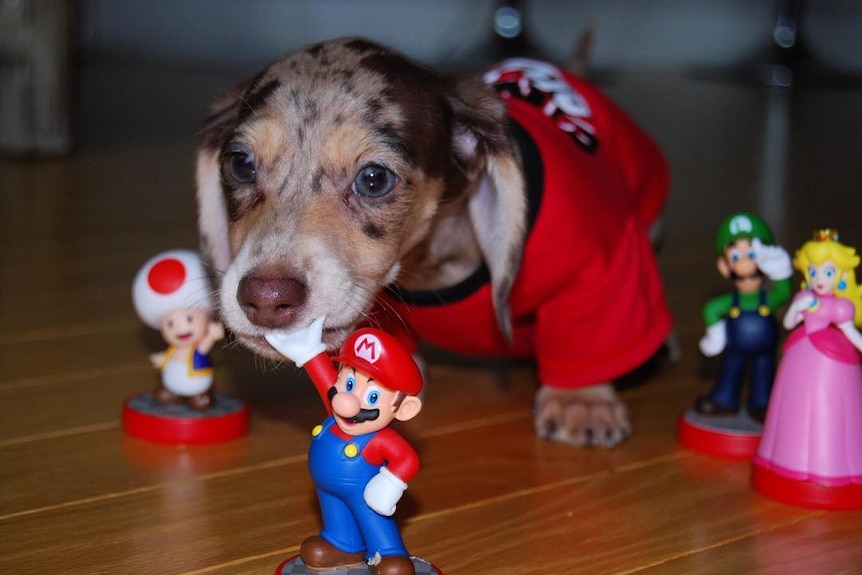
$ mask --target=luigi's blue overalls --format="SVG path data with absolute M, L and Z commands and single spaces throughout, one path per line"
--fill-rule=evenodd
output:
M 347 553 L 365 552 L 368 559 L 372 559 L 379 551 L 380 556 L 408 555 L 402 540 L 394 518 L 378 514 L 367 505 L 364 499 L 364 487 L 379 471 L 379 466 L 368 463 L 362 456 L 363 449 L 376 436 L 378 432 L 343 439 L 333 433 L 334 417 L 330 416 L 320 425 L 315 427 L 309 453 L 308 462 L 311 475 L 315 483 L 323 520 L 321 535 L 326 541 Z
M 749 410 L 764 409 L 768 402 L 775 373 L 775 357 L 779 334 L 778 327 L 767 298 L 767 292 L 760 289 L 758 306 L 752 309 L 740 305 L 740 292 L 734 291 L 732 295 L 731 304 L 726 320 L 727 344 L 717 381 L 708 397 L 725 407 L 734 410 L 739 408 L 745 368 L 750 361 L 748 403 Z

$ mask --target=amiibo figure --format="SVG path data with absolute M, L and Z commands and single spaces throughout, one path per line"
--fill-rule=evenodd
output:
M 216 342 L 224 338 L 224 327 L 212 318 L 213 305 L 210 299 L 211 291 L 206 271 L 197 254 L 187 250 L 171 250 L 153 257 L 139 270 L 133 282 L 132 297 L 136 312 L 145 324 L 159 331 L 168 345 L 165 351 L 151 354 L 150 361 L 160 372 L 160 384 L 154 393 L 132 397 L 124 406 L 124 427 L 130 434 L 152 440 L 173 443 L 194 443 L 216 441 L 242 435 L 247 427 L 248 409 L 239 400 L 216 394 L 211 389 L 214 372 L 209 354 Z
M 733 292 L 712 299 L 706 305 L 703 312 L 707 328 L 698 345 L 705 356 L 723 355 L 718 378 L 710 392 L 696 400 L 693 407 L 679 421 L 679 438 L 688 447 L 715 455 L 736 458 L 749 458 L 754 454 L 765 414 L 774 375 L 779 332 L 773 311 L 790 298 L 792 268 L 789 256 L 783 248 L 773 244 L 773 234 L 764 221 L 753 213 L 741 212 L 730 216 L 720 225 L 715 242 L 718 272 L 733 283 Z M 746 367 L 748 371 L 747 401 L 745 409 L 741 409 Z M 764 286 L 767 279 L 773 281 L 770 290 Z
M 308 459 L 309 469 L 315 484 L 324 526 L 319 535 L 309 537 L 302 544 L 299 557 L 288 560 L 277 569 L 277 575 L 329 572 L 345 573 L 344 569 L 356 569 L 356 574 L 389 575 L 440 574 L 432 565 L 407 553 L 393 516 L 397 503 L 419 468 L 419 457 L 407 441 L 389 425 L 395 421 L 408 421 L 421 411 L 422 374 L 412 357 L 394 337 L 378 329 L 368 328 L 358 330 L 347 339 L 336 358 L 327 357 L 322 339 L 323 321 L 322 317 L 303 330 L 266 335 L 267 341 L 280 353 L 307 371 L 317 389 L 329 417 L 313 429 Z
M 859 265 L 860 259 L 854 248 L 841 244 L 835 230 L 821 230 L 796 253 L 793 264 L 804 276 L 803 288 L 795 297 L 784 318 L 784 328 L 793 329 L 784 346 L 760 444 L 754 459 L 752 482 L 758 491 L 772 498 L 800 506 L 820 508 L 862 508 L 862 366 L 860 360 L 862 336 L 856 326 L 862 326 L 862 288 L 857 283 L 854 269 Z

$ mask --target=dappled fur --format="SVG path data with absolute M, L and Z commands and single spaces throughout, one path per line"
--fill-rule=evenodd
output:
M 279 60 L 217 99 L 201 132 L 197 161 L 197 193 L 202 250 L 219 278 L 221 315 L 238 340 L 263 356 L 278 358 L 262 337 L 271 330 L 305 326 L 318 316 L 326 316 L 324 342 L 334 349 L 368 314 L 380 289 L 393 282 L 408 290 L 443 288 L 463 280 L 484 261 L 490 271 L 495 309 L 501 331 L 510 333 L 508 298 L 519 264 L 525 237 L 527 203 L 518 152 L 510 137 L 503 100 L 475 77 L 443 75 L 363 39 L 346 39 L 309 46 Z M 591 388 L 539 393 L 536 420 L 540 434 L 577 444 L 613 445 L 628 435 L 626 409 L 606 382 Z M 378 197 L 355 193 L 354 182 L 367 166 L 377 166 L 394 175 L 395 187 Z M 255 297 L 283 296 L 284 304 L 270 314 L 256 308 Z M 253 182 L 236 181 L 237 158 L 246 158 L 254 168 Z

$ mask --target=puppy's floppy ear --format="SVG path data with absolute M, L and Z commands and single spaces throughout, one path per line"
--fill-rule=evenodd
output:
M 219 164 L 221 149 L 229 135 L 235 128 L 239 116 L 242 99 L 241 95 L 247 90 L 248 82 L 238 85 L 218 98 L 210 105 L 210 113 L 199 133 L 199 142 L 196 157 L 196 193 L 200 247 L 203 259 L 216 271 L 217 278 L 225 271 L 232 259 L 229 242 L 228 229 L 228 216 L 225 195 L 222 188 Z
M 470 219 L 482 253 L 490 272 L 495 310 L 500 327 L 506 337 L 511 339 L 512 327 L 508 299 L 520 261 L 526 232 L 527 204 L 524 179 L 519 155 L 509 133 L 504 103 L 493 90 L 476 78 L 460 77 L 453 82 L 450 99 L 455 118 L 453 134 L 453 152 L 455 161 L 469 180 L 474 183 L 468 205 Z

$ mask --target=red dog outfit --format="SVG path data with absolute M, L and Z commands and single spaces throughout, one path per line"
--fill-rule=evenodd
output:
M 411 336 L 456 353 L 481 356 L 536 357 L 539 381 L 549 386 L 572 388 L 611 380 L 641 365 L 661 346 L 671 330 L 671 320 L 647 229 L 659 216 L 668 192 L 669 176 L 666 162 L 656 144 L 619 108 L 590 84 L 541 62 L 519 59 L 505 61 L 487 73 L 485 78 L 506 98 L 514 133 L 522 154 L 530 204 L 529 229 L 520 267 L 509 298 L 514 337 L 509 343 L 500 331 L 493 308 L 488 271 L 484 266 L 461 284 L 443 290 L 407 292 L 391 286 L 381 296 L 383 310 L 390 307 L 402 325 L 385 326 L 398 335 L 405 327 Z

